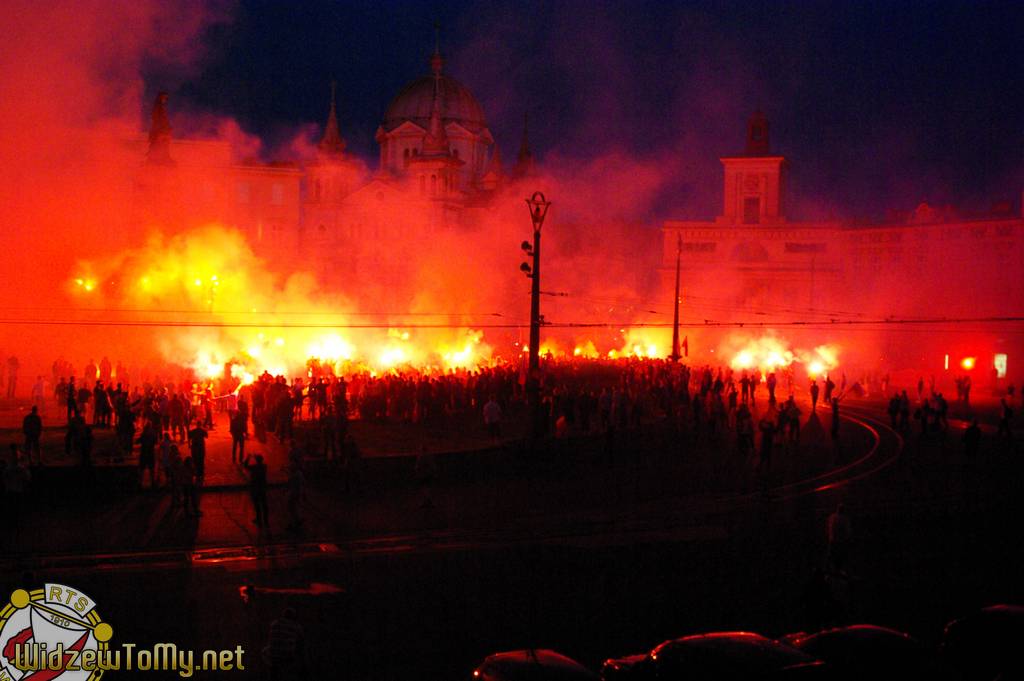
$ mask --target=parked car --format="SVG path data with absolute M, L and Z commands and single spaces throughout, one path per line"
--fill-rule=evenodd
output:
M 720 681 L 724 679 L 750 680 L 799 679 L 829 679 L 827 667 L 813 657 L 785 643 L 747 632 L 718 632 L 689 636 L 664 642 L 649 653 L 607 660 L 604 664 L 601 673 L 603 681 L 639 681 L 648 680 L 669 681 Z
M 788 636 L 784 639 L 795 647 L 817 659 L 824 661 L 835 679 L 939 679 L 948 678 L 943 671 L 936 652 L 932 651 L 908 634 L 884 627 L 863 624 L 829 629 L 809 634 L 800 633 Z
M 949 666 L 959 672 L 962 678 L 968 681 L 980 680 L 991 681 L 997 677 L 1004 680 L 1024 678 L 1024 655 L 1021 650 L 1024 639 L 1024 607 L 1004 604 L 990 606 L 968 616 L 954 620 L 946 625 L 942 643 L 942 654 Z
M 531 649 L 499 653 L 488 656 L 473 672 L 473 681 L 598 681 L 598 675 L 574 660 L 551 650 Z

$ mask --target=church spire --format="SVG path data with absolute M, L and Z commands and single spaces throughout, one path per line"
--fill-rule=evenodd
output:
M 441 75 L 443 67 L 443 59 L 440 52 L 439 43 L 440 23 L 436 21 L 434 25 L 435 31 L 435 48 L 433 53 L 430 58 L 431 71 L 435 78 Z
M 432 62 L 434 66 L 434 88 L 432 105 L 427 135 L 425 136 L 423 146 L 423 153 L 427 155 L 448 155 L 450 151 L 448 139 L 444 127 L 441 110 L 441 97 L 440 88 L 441 78 L 439 53 L 435 52 Z
M 524 115 L 524 125 L 522 137 L 515 168 L 515 175 L 522 176 L 532 174 L 534 167 L 534 160 L 533 155 L 530 149 L 528 137 L 528 111 Z
M 148 137 L 149 143 L 147 154 L 148 163 L 169 165 L 174 163 L 170 153 L 171 132 L 172 128 L 170 124 L 167 109 L 168 94 L 164 92 L 159 92 L 154 103 L 151 115 L 151 124 Z
M 318 145 L 319 153 L 326 156 L 338 156 L 342 154 L 346 146 L 346 142 L 340 135 L 336 111 L 336 83 L 332 81 L 331 86 L 331 102 L 328 120 L 324 130 L 324 133 Z

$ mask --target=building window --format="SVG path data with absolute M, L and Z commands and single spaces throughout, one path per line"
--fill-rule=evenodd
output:
M 426 179 L 425 175 L 421 175 L 419 179 L 420 179 L 420 196 L 425 195 L 426 191 Z
M 743 224 L 758 224 L 760 221 L 760 197 L 749 197 L 744 199 L 743 208 Z
M 804 243 L 786 242 L 784 248 L 787 253 L 822 253 L 826 251 L 826 244 L 822 243 Z
M 432 196 L 435 196 L 437 193 L 437 179 L 436 175 L 431 175 L 431 187 L 430 191 Z
M 714 252 L 716 248 L 716 242 L 684 242 L 681 249 L 685 252 Z
M 271 201 L 272 205 L 283 205 L 284 201 L 284 188 L 282 184 L 278 183 L 274 183 L 271 188 Z
M 246 204 L 250 202 L 250 185 L 246 182 L 237 182 L 237 197 L 238 203 Z

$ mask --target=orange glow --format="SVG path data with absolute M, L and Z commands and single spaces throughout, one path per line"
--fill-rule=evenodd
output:
M 370 326 L 359 328 L 362 320 L 337 311 L 358 308 L 355 304 L 338 296 L 325 294 L 309 274 L 300 272 L 285 278 L 273 272 L 253 254 L 243 235 L 216 224 L 167 238 L 156 232 L 144 246 L 129 251 L 114 260 L 94 266 L 84 262 L 80 271 L 103 271 L 116 283 L 105 293 L 117 307 L 157 311 L 172 309 L 182 316 L 183 327 L 161 343 L 160 349 L 167 360 L 193 368 L 199 376 L 214 378 L 223 375 L 225 365 L 240 367 L 235 378 L 267 372 L 286 376 L 309 375 L 309 360 L 337 373 L 394 371 L 406 366 L 430 372 L 478 368 L 492 364 L 492 347 L 483 340 L 483 332 L 469 328 L 442 328 L 418 331 Z M 93 291 L 97 281 L 85 275 L 73 279 L 73 290 Z M 551 340 L 542 344 L 541 353 L 561 356 L 565 353 Z M 225 323 L 224 327 L 189 327 L 196 319 Z M 333 324 L 346 329 L 343 333 L 323 330 Z M 127 287 L 115 284 L 121 280 L 131 282 Z
M 601 353 L 597 349 L 593 341 L 589 340 L 578 344 L 574 347 L 573 354 L 574 357 L 588 359 L 596 359 L 601 357 Z
M 94 279 L 83 277 L 81 277 L 74 280 L 75 285 L 81 290 L 87 292 L 92 292 L 96 287 L 96 282 Z
M 748 370 L 758 370 L 762 375 L 798 364 L 804 364 L 809 377 L 815 377 L 827 374 L 838 366 L 838 347 L 826 344 L 819 345 L 810 350 L 792 348 L 788 341 L 770 333 L 762 337 L 754 339 L 736 334 L 729 338 L 720 348 L 721 354 L 726 357 L 731 356 L 730 365 L 735 371 Z
M 961 362 L 961 367 L 966 370 L 971 370 L 975 367 L 976 361 L 976 357 L 965 357 Z

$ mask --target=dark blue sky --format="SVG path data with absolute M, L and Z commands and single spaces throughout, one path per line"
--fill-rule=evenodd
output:
M 337 80 L 342 131 L 353 151 L 375 162 L 374 131 L 388 102 L 407 80 L 426 72 L 435 19 L 442 24 L 441 42 L 449 73 L 466 84 L 479 98 L 507 159 L 515 154 L 525 109 L 531 114 L 531 139 L 540 158 L 591 159 L 616 149 L 636 158 L 661 160 L 671 177 L 664 196 L 647 211 L 660 215 L 707 217 L 718 211 L 721 172 L 717 157 L 742 149 L 745 121 L 752 109 L 762 108 L 771 119 L 773 150 L 790 158 L 795 211 L 804 215 L 880 216 L 888 209 L 909 209 L 922 200 L 979 210 L 998 200 L 1020 201 L 1024 132 L 1024 3 L 1016 2 L 575 2 L 242 2 L 205 35 L 206 56 L 194 70 L 181 74 L 152 64 L 146 75 L 148 89 L 169 88 L 179 108 L 228 114 L 272 148 L 292 138 L 302 125 L 324 121 L 331 78 Z

